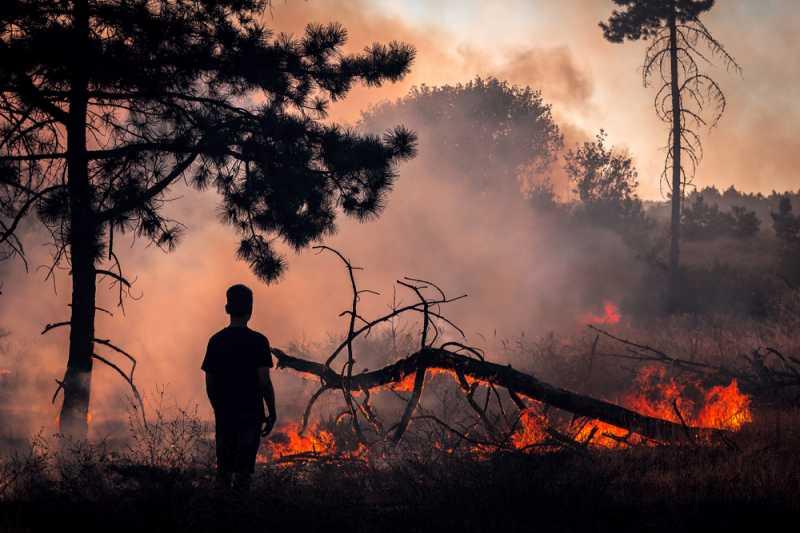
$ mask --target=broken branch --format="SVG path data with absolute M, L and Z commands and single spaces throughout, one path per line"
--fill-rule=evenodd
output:
M 677 441 L 685 439 L 686 432 L 682 424 L 643 415 L 615 404 L 572 392 L 541 381 L 532 375 L 521 372 L 509 366 L 479 360 L 438 348 L 429 347 L 385 367 L 346 378 L 323 364 L 292 356 L 274 347 L 272 351 L 278 361 L 278 368 L 287 368 L 318 377 L 326 387 L 340 389 L 346 386 L 351 390 L 380 388 L 401 381 L 407 376 L 415 372 L 415 392 L 422 387 L 416 385 L 425 378 L 421 370 L 433 368 L 460 373 L 467 377 L 505 388 L 518 396 L 523 396 L 575 414 L 579 416 L 596 419 L 658 441 Z M 690 434 L 696 439 L 721 437 L 728 431 L 710 428 L 689 428 Z M 412 396 L 406 410 L 412 412 L 419 399 Z M 398 431 L 395 435 L 395 439 L 403 433 Z M 410 420 L 411 415 L 403 415 Z

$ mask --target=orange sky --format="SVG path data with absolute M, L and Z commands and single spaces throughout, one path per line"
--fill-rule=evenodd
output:
M 398 39 L 414 43 L 420 53 L 410 76 L 398 85 L 378 90 L 358 91 L 335 112 L 337 118 L 356 118 L 364 103 L 402 95 L 411 85 L 425 83 L 430 85 L 465 81 L 476 75 L 491 75 L 541 89 L 561 120 L 592 134 L 602 127 L 609 132 L 611 143 L 630 148 L 640 170 L 642 196 L 661 199 L 658 183 L 666 135 L 652 108 L 653 90 L 643 87 L 639 68 L 643 58 L 643 43 L 612 44 L 604 41 L 598 22 L 608 17 L 614 5 L 608 0 L 500 0 L 489 2 L 454 0 L 391 2 L 387 0 L 288 0 L 275 2 L 268 20 L 275 28 L 298 32 L 304 21 L 342 21 L 351 32 L 351 43 L 355 48 L 376 40 Z M 746 191 L 797 190 L 796 172 L 800 141 L 800 119 L 794 97 L 800 78 L 797 61 L 788 60 L 800 50 L 800 39 L 796 30 L 800 22 L 800 12 L 793 0 L 721 0 L 705 18 L 706 25 L 743 67 L 742 77 L 711 65 L 708 70 L 720 83 L 728 96 L 728 109 L 717 130 L 704 132 L 705 158 L 696 178 L 697 185 L 735 186 Z

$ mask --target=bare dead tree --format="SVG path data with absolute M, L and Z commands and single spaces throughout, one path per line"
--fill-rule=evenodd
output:
M 691 185 L 703 153 L 699 129 L 716 125 L 726 108 L 727 100 L 719 84 L 701 68 L 701 62 L 710 66 L 712 57 L 719 57 L 727 69 L 741 73 L 741 68 L 734 58 L 699 19 L 700 15 L 713 7 L 715 0 L 613 0 L 615 4 L 625 7 L 624 11 L 614 11 L 608 21 L 600 24 L 606 39 L 616 43 L 642 39 L 650 41 L 645 53 L 642 69 L 643 84 L 647 87 L 654 83 L 658 86 L 654 100 L 654 108 L 659 119 L 670 126 L 661 183 L 671 197 L 671 225 L 669 307 L 675 307 L 679 281 L 681 204 L 685 188 Z

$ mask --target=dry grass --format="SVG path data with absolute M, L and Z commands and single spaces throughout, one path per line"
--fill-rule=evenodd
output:
M 0 467 L 0 530 L 103 529 L 118 531 L 232 531 L 236 530 L 349 531 L 508 531 L 717 531 L 750 528 L 763 531 L 800 516 L 800 408 L 755 403 L 754 421 L 736 434 L 731 445 L 644 446 L 614 450 L 573 447 L 529 453 L 506 451 L 478 455 L 450 450 L 440 444 L 453 436 L 434 426 L 419 423 L 400 448 L 376 448 L 364 461 L 325 457 L 318 460 L 259 465 L 252 492 L 243 498 L 214 491 L 213 447 L 208 426 L 190 409 L 166 410 L 161 402 L 150 410 L 150 425 L 144 426 L 134 412 L 126 443 L 80 443 L 38 437 L 24 450 L 2 455 Z M 784 322 L 770 325 L 709 318 L 700 321 L 685 317 L 632 326 L 622 323 L 614 331 L 660 348 L 676 357 L 740 364 L 738 354 L 772 345 L 793 356 L 799 352 L 793 313 Z M 582 333 L 570 338 L 551 336 L 508 343 L 504 347 L 525 369 L 569 387 L 613 397 L 636 371 L 635 364 L 596 355 L 591 373 L 587 373 L 588 355 L 594 336 Z M 423 406 L 444 416 L 455 411 L 453 396 L 445 387 L 430 387 Z M 330 421 L 326 427 L 343 443 L 352 438 Z M 602 344 L 596 353 L 613 351 L 613 345 Z
M 416 445 L 378 461 L 325 460 L 259 465 L 252 492 L 244 498 L 214 492 L 212 465 L 202 462 L 209 445 L 207 438 L 186 430 L 200 423 L 187 412 L 175 418 L 156 417 L 148 431 L 132 441 L 128 450 L 111 450 L 104 442 L 95 445 L 37 438 L 26 452 L 4 457 L 0 480 L 0 530 L 44 530 L 55 526 L 130 531 L 166 531 L 269 530 L 288 527 L 296 531 L 426 531 L 456 527 L 465 531 L 595 530 L 650 531 L 687 530 L 716 531 L 746 525 L 763 529 L 797 517 L 800 510 L 800 410 L 759 412 L 756 421 L 735 436 L 735 448 L 681 446 L 579 451 L 568 449 L 545 453 L 497 453 L 481 456 L 441 453 L 418 439 Z

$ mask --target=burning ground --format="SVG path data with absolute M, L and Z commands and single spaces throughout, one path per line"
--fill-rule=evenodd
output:
M 507 434 L 499 441 L 482 440 L 480 436 L 471 436 L 467 427 L 451 428 L 434 415 L 420 415 L 417 422 L 434 421 L 429 430 L 438 425 L 445 428 L 444 439 L 429 444 L 446 453 L 473 454 L 480 457 L 502 450 L 529 452 L 536 448 L 551 450 L 566 446 L 589 448 L 618 449 L 636 445 L 656 446 L 663 443 L 642 437 L 636 433 L 595 419 L 573 419 L 566 422 L 540 402 L 530 401 L 510 419 L 503 420 Z M 619 404 L 632 410 L 693 428 L 710 428 L 736 432 L 752 420 L 749 396 L 741 392 L 735 379 L 726 386 L 703 387 L 696 379 L 683 381 L 666 377 L 664 367 L 649 366 L 641 369 L 630 390 L 618 400 Z M 265 441 L 265 453 L 259 455 L 259 463 L 284 463 L 307 460 L 344 458 L 369 461 L 370 448 L 359 442 L 354 449 L 348 442 L 353 440 L 348 428 L 341 430 L 342 418 L 333 418 L 324 423 L 316 423 L 304 431 L 300 423 L 285 424 Z M 458 386 L 458 377 L 450 371 L 430 371 L 425 382 L 426 387 Z M 400 393 L 413 391 L 414 375 L 410 374 L 386 392 Z M 476 380 L 469 390 L 492 398 L 493 391 Z M 337 438 L 337 434 L 342 431 L 346 434 Z

